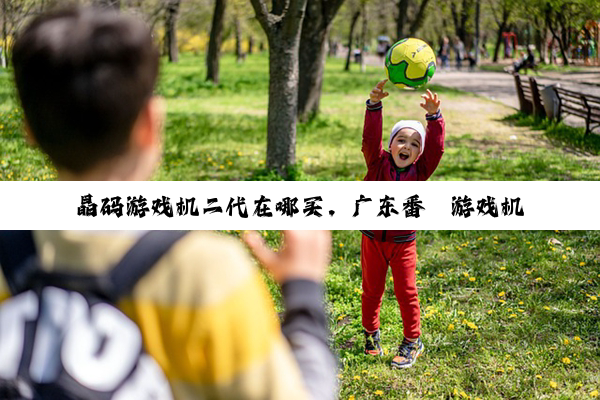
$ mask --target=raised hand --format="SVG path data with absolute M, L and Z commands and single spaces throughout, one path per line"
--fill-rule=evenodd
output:
M 283 231 L 284 238 L 282 248 L 276 252 L 270 249 L 260 235 L 256 232 L 249 232 L 244 236 L 244 240 L 256 258 L 273 276 L 280 285 L 291 279 L 305 279 L 317 282 L 322 282 L 331 257 L 331 233 L 327 231 Z
M 441 102 L 438 98 L 437 93 L 433 94 L 428 88 L 427 93 L 421 96 L 425 102 L 420 104 L 421 107 L 426 110 L 428 114 L 436 114 L 439 110 Z
M 377 84 L 370 93 L 370 100 L 371 104 L 374 104 L 380 101 L 384 98 L 388 96 L 389 94 L 388 92 L 384 92 L 383 89 L 384 86 L 388 80 L 389 79 L 384 79 Z

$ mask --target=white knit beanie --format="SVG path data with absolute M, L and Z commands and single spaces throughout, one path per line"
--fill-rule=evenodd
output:
M 424 152 L 426 132 L 421 122 L 414 120 L 402 120 L 397 122 L 392 129 L 391 134 L 388 145 L 388 149 L 390 148 L 393 140 L 395 136 L 401 129 L 405 128 L 409 128 L 414 130 L 420 134 L 421 140 L 421 144 L 419 156 Z

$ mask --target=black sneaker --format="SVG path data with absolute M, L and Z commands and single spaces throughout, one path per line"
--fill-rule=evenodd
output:
M 394 357 L 391 364 L 392 368 L 410 368 L 416 361 L 418 357 L 422 354 L 424 350 L 424 346 L 421 339 L 419 338 L 414 342 L 408 341 L 405 337 L 398 350 L 398 355 Z
M 380 344 L 380 331 L 378 330 L 375 332 L 370 334 L 365 331 L 364 332 L 366 340 L 365 349 L 365 354 L 379 356 L 383 355 L 383 350 Z

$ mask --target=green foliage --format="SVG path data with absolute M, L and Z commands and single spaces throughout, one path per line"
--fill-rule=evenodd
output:
M 268 96 L 268 54 L 253 54 L 243 63 L 236 63 L 233 55 L 222 57 L 221 84 L 216 86 L 204 82 L 205 70 L 203 56 L 183 54 L 179 64 L 163 64 L 157 92 L 167 98 L 168 111 L 165 136 L 163 161 L 154 178 L 158 180 L 245 180 L 280 179 L 265 169 Z M 536 139 L 538 145 L 524 146 L 501 139 L 514 133 L 520 136 L 531 135 L 523 128 L 510 126 L 500 120 L 509 113 L 508 109 L 487 100 L 453 89 L 429 85 L 440 96 L 447 129 L 445 155 L 431 180 L 600 180 L 600 170 L 595 159 L 564 152 Z M 297 163 L 290 171 L 290 180 L 362 180 L 367 172 L 360 148 L 364 116 L 364 104 L 372 87 L 384 76 L 383 68 L 368 67 L 365 73 L 343 71 L 343 59 L 327 59 L 320 114 L 297 126 Z M 25 144 L 21 123 L 22 117 L 14 98 L 10 74 L 0 74 L 0 142 L 0 180 L 40 180 L 55 179 L 55 173 L 47 159 L 39 151 Z M 419 103 L 424 90 L 400 90 L 389 86 L 390 96 L 384 100 L 384 141 L 392 125 L 399 119 L 424 119 Z

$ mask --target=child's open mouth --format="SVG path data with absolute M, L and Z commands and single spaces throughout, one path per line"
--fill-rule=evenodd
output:
M 406 154 L 399 154 L 399 158 L 404 161 L 405 160 L 406 160 L 410 157 Z

